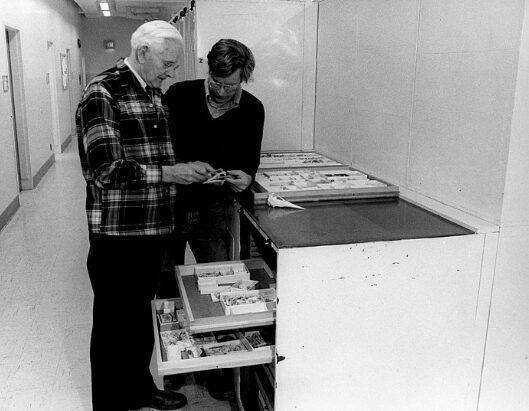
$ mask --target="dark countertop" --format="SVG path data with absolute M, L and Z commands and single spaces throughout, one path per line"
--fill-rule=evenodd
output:
M 386 199 L 352 200 L 306 202 L 295 202 L 306 210 L 298 210 L 283 208 L 272 208 L 266 205 L 256 205 L 253 212 L 245 211 L 249 216 L 278 248 L 287 248 L 356 243 L 453 236 L 473 234 L 473 232 L 446 219 L 399 198 Z

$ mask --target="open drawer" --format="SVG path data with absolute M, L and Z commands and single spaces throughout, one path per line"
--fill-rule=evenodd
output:
M 155 352 L 159 376 L 221 368 L 232 368 L 271 363 L 274 359 L 275 347 L 273 343 L 260 347 L 255 347 L 250 337 L 245 337 L 245 334 L 256 332 L 253 328 L 251 331 L 236 330 L 207 333 L 219 339 L 213 342 L 197 343 L 194 355 L 179 355 L 191 351 L 178 349 L 174 350 L 172 355 L 167 343 L 163 343 L 160 332 L 155 332 Z M 229 335 L 234 338 L 224 342 L 218 337 Z
M 232 265 L 236 263 L 244 263 L 249 270 L 251 279 L 258 282 L 258 288 L 266 289 L 275 287 L 275 275 L 261 259 L 178 266 L 176 268 L 176 276 L 181 295 L 181 304 L 183 311 L 178 309 L 173 318 L 173 322 L 165 323 L 164 307 L 175 299 L 153 300 L 151 304 L 153 325 L 155 337 L 155 353 L 159 375 L 166 375 L 220 368 L 231 368 L 270 363 L 274 360 L 275 346 L 275 311 L 271 310 L 244 314 L 226 315 L 221 303 L 213 300 L 211 294 L 201 294 L 195 276 L 196 268 L 207 269 L 216 269 L 221 265 Z M 258 337 L 262 336 L 266 343 L 261 345 L 256 337 L 256 331 Z
M 187 326 L 192 334 L 209 331 L 230 330 L 258 326 L 270 325 L 275 323 L 275 311 L 268 311 L 234 315 L 226 315 L 220 302 L 213 302 L 210 294 L 201 294 L 198 288 L 195 276 L 195 268 L 203 269 L 209 267 L 215 268 L 222 264 L 227 266 L 243 262 L 250 272 L 250 279 L 258 282 L 261 289 L 275 287 L 275 276 L 262 259 L 250 259 L 248 260 L 177 266 L 176 271 L 177 282 L 179 287 L 187 319 Z

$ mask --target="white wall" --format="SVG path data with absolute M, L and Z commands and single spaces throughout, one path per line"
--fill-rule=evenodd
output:
M 523 29 L 521 39 L 514 103 L 505 185 L 504 204 L 502 211 L 502 227 L 523 226 L 529 230 L 529 214 L 526 207 L 529 202 L 529 163 L 526 155 L 529 151 L 529 33 L 529 3 L 526 3 L 525 8 Z
M 263 102 L 266 115 L 262 150 L 294 150 L 309 149 L 313 147 L 313 122 L 314 86 L 316 31 L 317 4 L 302 0 L 198 0 L 197 5 L 197 57 L 205 61 L 197 66 L 197 73 L 199 77 L 207 74 L 207 53 L 215 42 L 222 38 L 234 38 L 246 44 L 252 51 L 256 60 L 256 67 L 253 76 L 254 80 L 243 86 Z
M 49 31 L 49 35 L 52 39 L 56 53 L 56 67 L 60 68 L 61 63 L 59 54 L 70 51 L 70 78 L 68 89 L 64 90 L 62 86 L 60 70 L 55 71 L 58 77 L 57 86 L 60 142 L 63 143 L 71 136 L 75 133 L 75 111 L 79 102 L 82 89 L 82 84 L 80 77 L 82 73 L 81 64 L 81 50 L 78 46 L 77 41 L 81 38 L 80 29 L 81 18 L 79 14 L 80 10 L 73 0 L 45 0 L 44 2 L 49 4 L 49 8 L 47 11 L 47 21 L 44 23 Z
M 316 148 L 336 158 L 385 178 L 409 191 L 414 191 L 499 226 L 498 245 L 496 250 L 490 311 L 479 398 L 479 410 L 529 410 L 529 286 L 527 250 L 529 246 L 529 191 L 527 154 L 529 146 L 529 4 L 521 0 L 454 1 L 404 0 L 398 2 L 347 0 L 326 0 L 320 3 L 316 129 Z
M 529 216 L 527 212 L 527 205 L 529 201 L 529 184 L 527 177 L 529 173 L 529 163 L 526 155 L 529 150 L 529 3 L 525 7 L 524 23 L 522 32 L 510 146 L 507 168 L 502 224 L 492 302 L 480 404 L 480 410 L 484 411 L 529 409 L 529 339 L 529 257 L 527 251 L 529 247 Z
M 77 47 L 78 29 L 80 21 L 78 6 L 71 0 L 25 0 L 23 1 L 3 1 L 0 6 L 0 25 L 4 31 L 5 27 L 19 31 L 23 77 L 23 111 L 17 115 L 26 118 L 26 129 L 23 138 L 27 139 L 31 177 L 35 177 L 43 167 L 53 162 L 53 153 L 49 146 L 53 143 L 52 112 L 50 100 L 50 87 L 45 80 L 48 69 L 48 41 L 53 42 L 56 53 L 58 111 L 61 115 L 59 132 L 61 141 L 66 141 L 72 132 L 70 92 L 75 105 L 78 101 L 80 90 L 78 76 L 80 72 L 80 55 Z M 3 147 L 0 151 L 0 214 L 4 211 L 7 205 L 18 195 L 16 183 L 16 166 L 14 158 L 10 95 L 0 90 L 0 143 Z M 70 90 L 61 90 L 59 53 L 66 53 L 66 49 L 71 49 L 71 59 L 72 81 Z M 7 52 L 5 40 L 0 40 L 0 75 L 8 75 L 8 68 Z
M 523 5 L 523 0 L 490 0 L 482 2 L 454 0 L 440 2 L 432 0 L 371 1 L 349 0 L 328 0 L 320 2 L 316 115 L 316 149 L 394 183 L 497 224 L 500 220 L 515 84 Z
M 130 53 L 130 38 L 132 34 L 143 22 L 142 20 L 122 18 L 121 17 L 96 18 L 83 18 L 81 26 L 82 30 L 81 36 L 82 42 L 82 49 L 85 60 L 87 82 L 91 80 L 94 76 L 115 65 L 117 61 L 121 58 L 127 57 Z M 114 40 L 115 50 L 104 49 L 104 40 Z
M 13 135 L 13 127 L 11 119 L 11 102 L 9 94 L 0 90 L 0 182 L 0 216 L 4 211 L 18 196 L 17 173 L 15 159 L 15 151 Z M 4 61 L 0 58 L 1 65 L 0 68 L 0 75 L 4 76 L 7 72 L 7 68 Z M 5 43 L 0 42 L 0 55 L 5 55 Z

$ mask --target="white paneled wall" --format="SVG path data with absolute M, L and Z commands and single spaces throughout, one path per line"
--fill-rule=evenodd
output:
M 529 259 L 527 251 L 529 247 L 529 214 L 526 209 L 529 198 L 529 183 L 527 177 L 529 173 L 529 163 L 526 158 L 529 147 L 529 118 L 528 114 L 529 100 L 529 5 L 526 5 L 520 50 L 517 80 L 509 149 L 502 220 L 502 233 L 498 251 L 497 266 L 492 303 L 480 403 L 480 411 L 511 410 L 522 410 L 529 409 L 529 339 Z
M 320 3 L 315 137 L 316 149 L 399 185 L 405 192 L 434 205 L 433 209 L 446 208 L 446 216 L 455 211 L 465 218 L 482 219 L 499 227 L 498 241 L 488 247 L 487 265 L 493 267 L 491 301 L 479 394 L 479 410 L 529 410 L 528 380 L 529 348 L 528 279 L 529 215 L 527 208 L 529 193 L 527 150 L 529 146 L 529 4 L 521 0 L 450 0 L 446 1 L 426 0 L 376 1 L 358 0 L 327 0 Z M 458 401 L 449 409 L 462 407 Z
M 499 0 L 482 2 L 462 1 L 450 1 L 442 4 L 428 0 L 421 3 L 414 107 L 410 140 L 409 167 L 407 171 L 407 182 L 410 188 L 452 205 L 495 223 L 500 221 L 515 83 L 523 6 L 523 1 L 504 2 Z
M 389 1 L 341 0 L 328 0 L 320 3 L 315 139 L 318 150 L 392 182 L 496 224 L 500 221 L 504 181 L 524 2 L 520 0 L 455 1 L 413 0 Z
M 302 0 L 285 1 L 281 0 L 202 0 L 197 3 L 197 56 L 203 59 L 203 64 L 198 64 L 197 71 L 199 76 L 207 74 L 207 54 L 213 44 L 221 38 L 234 38 L 246 44 L 253 51 L 256 61 L 256 66 L 252 81 L 244 87 L 259 98 L 265 106 L 266 116 L 263 145 L 263 150 L 299 150 L 313 147 L 312 137 L 314 113 L 303 109 L 314 104 L 314 86 L 316 27 L 317 4 Z

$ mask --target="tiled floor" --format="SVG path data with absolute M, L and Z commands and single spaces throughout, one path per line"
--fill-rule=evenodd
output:
M 90 399 L 89 347 L 92 295 L 85 264 L 88 249 L 86 219 L 84 213 L 84 181 L 81 174 L 75 140 L 63 154 L 56 156 L 56 162 L 35 190 L 21 192 L 21 208 L 0 234 L 0 411 L 54 411 L 91 410 Z M 232 410 L 230 403 L 213 400 L 201 386 L 188 383 L 182 389 L 190 403 L 182 410 Z

